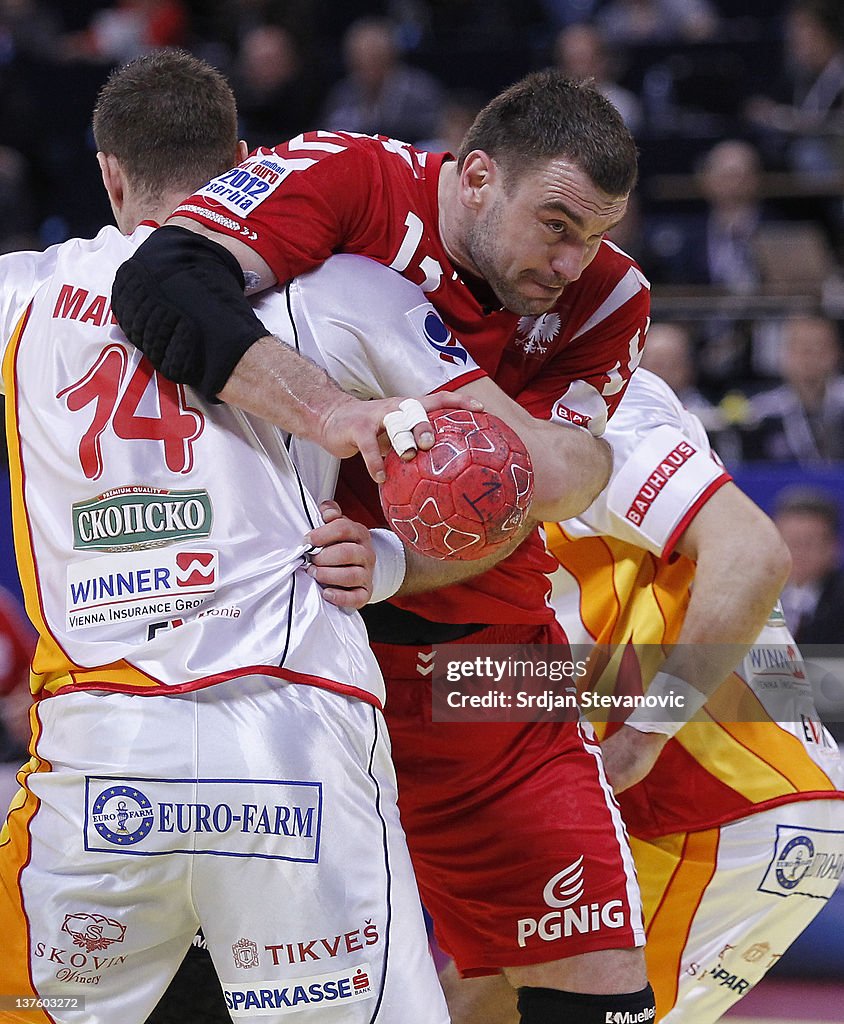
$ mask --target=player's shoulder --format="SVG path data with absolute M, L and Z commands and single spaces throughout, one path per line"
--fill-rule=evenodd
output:
M 588 324 L 602 322 L 623 308 L 635 313 L 637 318 L 646 316 L 650 303 L 650 283 L 635 260 L 612 242 L 605 238 L 599 246 L 595 257 L 577 280 L 566 287 L 562 301 L 569 311 L 579 311 Z
M 0 276 L 3 282 L 3 297 L 6 302 L 21 303 L 35 299 L 60 282 L 71 288 L 84 280 L 87 288 L 102 277 L 105 289 L 116 269 L 147 236 L 153 228 L 145 225 L 129 236 L 124 236 L 115 226 L 106 226 L 92 238 L 72 238 L 55 244 L 41 251 L 25 251 L 9 253 L 0 257 Z
M 585 269 L 578 280 L 567 287 L 566 294 L 571 298 L 572 291 L 593 304 L 598 304 L 611 298 L 614 305 L 619 306 L 635 296 L 649 296 L 650 283 L 636 261 L 623 250 L 605 237 L 599 246 L 595 257 Z
M 442 160 L 407 143 L 384 136 L 337 131 L 310 131 L 272 147 L 254 150 L 242 167 L 261 177 L 272 191 L 293 172 L 304 172 L 304 177 L 295 180 L 318 192 L 327 190 L 335 199 L 357 197 L 370 205 L 381 190 L 414 188 L 435 174 Z
M 0 255 L 0 280 L 5 288 L 24 277 L 32 277 L 40 269 L 54 264 L 57 246 L 47 250 L 17 250 Z
M 131 235 L 124 235 L 115 225 L 106 225 L 95 236 L 87 238 L 71 238 L 48 249 L 47 253 L 55 253 L 56 262 L 65 262 L 102 256 L 106 254 L 113 253 L 126 256 L 144 240 L 155 228 L 151 225 L 140 225 Z
M 410 144 L 381 135 L 371 135 L 352 132 L 315 130 L 302 133 L 273 147 L 259 147 L 250 154 L 248 160 L 253 161 L 257 158 L 269 165 L 274 155 L 283 159 L 285 163 L 279 165 L 278 170 L 284 173 L 291 169 L 305 169 L 305 164 L 312 164 L 327 159 L 346 162 L 358 160 L 392 163 L 390 156 L 399 151 L 425 157 Z M 298 166 L 290 167 L 293 160 L 300 162 Z
M 373 315 L 381 318 L 387 313 L 412 308 L 428 301 L 420 287 L 396 271 L 370 258 L 357 254 L 335 254 L 320 266 L 296 279 L 293 285 L 305 295 L 324 297 L 326 306 L 342 309 L 345 301 L 351 301 L 356 308 L 366 304 Z
M 97 280 L 103 279 L 105 288 L 120 264 L 131 255 L 152 230 L 153 226 L 142 226 L 130 235 L 124 235 L 116 226 L 110 225 L 101 229 L 95 236 L 88 238 L 71 238 L 46 250 L 45 255 L 52 263 L 41 268 L 50 271 L 41 277 L 56 276 L 69 283 L 86 282 L 86 287 L 91 287 Z
M 641 287 L 649 289 L 650 285 L 648 279 L 635 259 L 609 239 L 605 237 L 600 244 L 596 255 L 582 276 L 590 276 L 599 279 L 619 280 L 628 276 L 636 279 Z
M 21 250 L 0 255 L 0 309 L 5 327 L 5 318 L 29 303 L 46 281 L 50 279 L 55 270 L 62 245 L 56 244 L 44 250 Z
M 320 152 L 337 154 L 347 151 L 364 151 L 377 143 L 379 136 L 340 130 L 323 130 L 315 129 L 303 132 L 282 141 L 273 146 L 260 146 L 250 152 L 249 159 L 258 156 L 266 156 L 274 152 L 287 154 L 298 153 L 305 158 L 309 152 Z
M 657 374 L 640 366 L 632 375 L 629 383 L 627 392 L 623 400 L 628 400 L 632 403 L 637 402 L 647 407 L 658 408 L 664 411 L 679 414 L 682 409 L 682 404 L 673 389 Z
M 619 434 L 640 433 L 642 429 L 668 425 L 681 429 L 684 417 L 683 407 L 673 390 L 657 375 L 640 367 L 632 375 L 624 395 L 607 429 Z

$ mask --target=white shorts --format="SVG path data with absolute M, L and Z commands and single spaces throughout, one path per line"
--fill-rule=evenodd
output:
M 670 1024 L 711 1024 L 760 980 L 823 907 L 836 888 L 844 870 L 844 799 L 818 799 L 793 803 L 767 810 L 715 829 L 668 836 L 647 842 L 630 837 L 645 906 L 648 974 L 656 994 L 657 1020 Z
M 373 706 L 310 687 L 254 675 L 181 696 L 69 693 L 46 699 L 37 709 L 42 728 L 23 791 L 14 804 L 0 850 L 0 919 L 4 948 L 0 973 L 0 1021 L 51 1020 L 65 1024 L 141 1024 L 157 1003 L 201 925 L 234 1021 L 361 1024 L 372 1019 L 399 1024 L 441 1024 L 449 1019 L 429 952 L 422 913 L 396 805 L 395 780 L 382 716 Z M 18 1014 L 16 999 L 44 999 L 50 1014 Z M 61 1006 L 82 999 L 85 1011 Z

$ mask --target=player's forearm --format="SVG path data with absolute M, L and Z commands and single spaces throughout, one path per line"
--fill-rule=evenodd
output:
M 530 512 L 537 521 L 559 521 L 573 517 L 584 511 L 607 484 L 612 468 L 612 454 L 609 445 L 580 428 L 535 417 L 503 392 L 487 377 L 464 386 L 456 393 L 470 395 L 483 403 L 485 411 L 499 417 L 518 433 L 528 450 L 534 469 L 534 494 Z
M 271 422 L 295 436 L 323 444 L 326 420 L 342 403 L 356 400 L 341 389 L 323 369 L 273 336 L 267 336 L 254 343 L 241 358 L 218 397 L 226 403 Z
M 508 557 L 537 525 L 535 519 L 523 525 L 515 536 L 486 557 L 474 560 L 438 559 L 427 557 L 406 546 L 406 570 L 403 583 L 397 592 L 398 596 L 429 591 L 465 581 L 481 574 Z
M 531 511 L 536 518 L 547 522 L 569 519 L 584 511 L 594 500 L 607 483 L 612 469 L 612 455 L 610 447 L 606 442 L 593 436 L 583 429 L 541 421 L 533 421 L 536 425 L 526 440 L 534 466 L 535 488 Z
M 696 573 L 690 601 L 681 632 L 664 666 L 665 671 L 687 681 L 705 693 L 712 693 L 738 664 L 756 640 L 767 620 L 789 573 L 790 557 L 783 541 L 771 520 L 731 483 L 715 494 L 697 515 L 678 545 L 679 549 L 696 560 Z

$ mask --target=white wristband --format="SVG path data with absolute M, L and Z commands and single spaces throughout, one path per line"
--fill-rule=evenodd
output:
M 370 536 L 376 556 L 376 560 L 373 572 L 371 597 L 367 603 L 371 604 L 383 601 L 394 595 L 403 583 L 406 572 L 406 555 L 404 547 L 398 536 L 389 529 L 370 529 Z
M 707 699 L 703 693 L 680 678 L 665 672 L 658 672 L 645 691 L 645 704 L 636 708 L 626 720 L 625 724 L 641 732 L 648 733 L 657 733 L 673 737 L 687 722 L 691 720 L 704 705 Z

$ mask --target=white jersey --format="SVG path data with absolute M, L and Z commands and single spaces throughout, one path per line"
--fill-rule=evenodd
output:
M 316 269 L 293 280 L 282 290 L 263 293 L 255 304 L 255 313 L 274 334 L 323 367 L 343 389 L 363 400 L 398 395 L 418 395 L 454 389 L 485 375 L 417 287 L 396 272 L 360 255 L 340 254 Z M 289 451 L 308 490 L 320 501 L 333 496 L 340 463 L 316 444 L 291 437 Z
M 17 555 L 29 613 L 41 635 L 33 666 L 37 685 L 47 694 L 66 686 L 171 692 L 199 687 L 257 670 L 382 702 L 383 686 L 360 619 L 328 604 L 307 572 L 306 533 L 321 522 L 315 502 L 299 478 L 280 430 L 224 405 L 207 402 L 186 387 L 168 382 L 128 343 L 111 315 L 109 298 L 115 270 L 152 230 L 143 226 L 128 238 L 109 226 L 90 241 L 72 240 L 41 253 L 14 253 L 0 259 L 0 339 L 9 422 Z M 287 290 L 299 305 L 285 340 L 330 326 L 337 303 L 327 293 L 339 280 L 329 266 Z M 339 333 L 352 351 L 385 310 L 383 277 L 377 287 L 360 280 L 339 298 L 357 302 Z M 464 363 L 443 361 L 430 349 L 436 373 L 429 391 L 466 372 Z M 336 460 L 322 451 L 309 478 L 330 481 L 336 473 Z M 411 313 L 394 327 L 420 349 L 427 348 Z M 275 300 L 286 311 L 286 296 L 262 299 L 261 316 Z M 419 291 L 414 290 L 412 305 L 429 313 Z M 365 368 L 366 353 L 348 359 Z M 408 374 L 402 373 L 400 393 L 407 394 Z M 403 370 L 416 357 L 403 354 Z
M 638 369 L 604 435 L 613 448 L 613 470 L 608 486 L 580 516 L 566 522 L 565 529 L 570 536 L 609 535 L 641 547 L 660 557 L 669 552 L 703 501 L 730 478 L 712 450 L 701 420 L 682 406 L 674 393 L 663 380 L 647 370 Z
M 580 517 L 548 528 L 548 544 L 562 565 L 553 578 L 552 605 L 571 642 L 659 644 L 672 643 L 681 625 L 694 568 L 687 560 L 668 564 L 677 540 L 709 497 L 730 479 L 711 447 L 700 420 L 682 406 L 674 393 L 657 375 L 638 369 L 604 435 L 613 447 L 614 467 L 609 485 Z M 750 686 L 768 717 L 793 737 L 829 780 L 840 786 L 841 768 L 837 746 L 820 723 L 802 657 L 777 607 L 753 647 L 734 672 Z M 726 757 L 717 766 L 712 737 L 707 733 L 708 750 L 694 745 L 698 733 L 682 730 L 679 736 L 697 762 L 706 762 L 714 774 L 721 774 Z M 813 784 L 796 781 L 791 791 L 829 788 L 829 783 L 809 772 Z M 605 605 L 608 587 L 620 607 L 614 618 Z M 601 538 L 600 551 L 577 544 L 587 538 Z M 759 735 L 768 751 L 775 749 L 770 732 Z M 782 755 L 794 763 L 794 754 L 785 743 Z M 783 795 L 772 784 L 770 800 Z M 597 563 L 602 557 L 611 581 Z M 751 799 L 761 799 L 758 786 Z

